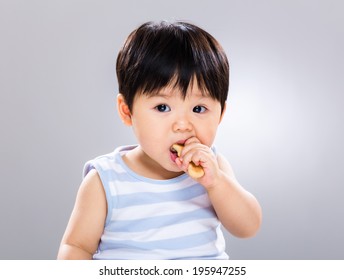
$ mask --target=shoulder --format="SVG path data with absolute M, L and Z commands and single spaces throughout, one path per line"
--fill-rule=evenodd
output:
M 123 166 L 122 155 L 131 150 L 135 148 L 138 145 L 130 145 L 126 146 L 121 146 L 115 149 L 113 152 L 99 156 L 93 159 L 86 162 L 83 169 L 83 177 L 85 177 L 92 169 L 96 169 L 100 176 L 100 178 L 103 178 L 102 174 L 105 170 L 105 172 L 109 170 L 118 171 L 123 171 Z

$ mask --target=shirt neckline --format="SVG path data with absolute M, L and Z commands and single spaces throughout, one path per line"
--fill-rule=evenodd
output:
M 183 181 L 184 180 L 189 177 L 189 175 L 185 173 L 176 177 L 169 179 L 163 179 L 165 180 L 159 179 L 155 179 L 143 176 L 138 174 L 131 169 L 124 161 L 122 157 L 127 152 L 137 147 L 139 145 L 125 145 L 127 146 L 122 146 L 118 147 L 115 151 L 115 155 L 116 159 L 125 170 L 129 174 L 139 180 L 145 182 L 162 185 L 171 184 Z

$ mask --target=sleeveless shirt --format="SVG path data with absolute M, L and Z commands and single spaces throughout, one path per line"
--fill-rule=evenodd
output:
M 186 174 L 167 180 L 155 180 L 138 175 L 125 164 L 122 158 L 123 154 L 137 146 L 124 146 L 118 148 L 113 152 L 96 158 L 86 163 L 83 172 L 84 177 L 92 169 L 96 169 L 99 175 L 105 191 L 107 202 L 107 214 L 104 230 L 97 251 L 94 255 L 93 259 L 229 259 L 225 251 L 225 241 L 221 229 L 221 225 L 211 204 L 206 191 L 203 186 L 198 183 Z

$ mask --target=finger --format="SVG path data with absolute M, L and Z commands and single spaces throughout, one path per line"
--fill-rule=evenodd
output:
M 185 144 L 181 152 L 181 157 L 183 157 L 192 150 L 197 149 L 201 149 L 205 148 L 203 147 L 204 145 L 199 142 L 195 141 L 194 142 L 190 142 L 187 144 Z
M 196 166 L 201 165 L 201 163 L 206 161 L 208 156 L 207 157 L 208 152 L 202 149 L 193 149 L 184 155 L 183 160 L 184 166 L 187 167 L 192 161 Z
M 193 143 L 201 143 L 200 141 L 197 137 L 193 136 L 194 137 L 191 137 L 185 141 L 184 146 L 186 146 Z
M 180 158 L 177 158 L 175 162 L 178 168 L 179 168 L 183 171 L 186 172 L 187 170 L 187 166 L 186 168 Z

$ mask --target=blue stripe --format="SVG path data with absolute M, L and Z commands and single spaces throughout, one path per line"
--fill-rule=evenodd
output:
M 217 239 L 216 232 L 212 229 L 208 230 L 208 231 L 181 237 L 160 240 L 154 241 L 144 242 L 129 240 L 122 240 L 116 241 L 112 240 L 108 240 L 106 246 L 101 242 L 99 249 L 102 250 L 108 250 L 125 248 L 129 249 L 142 250 L 178 250 L 190 248 L 200 246 L 212 242 Z
M 107 231 L 116 232 L 138 232 L 173 225 L 195 220 L 199 220 L 203 219 L 214 218 L 215 215 L 213 207 L 207 207 L 188 212 L 178 213 L 180 214 L 163 215 L 155 217 L 150 217 L 142 219 L 115 221 L 107 226 L 106 229 Z
M 130 182 L 140 183 L 140 181 L 147 183 L 154 184 L 165 185 L 170 184 L 174 184 L 188 178 L 188 174 L 184 174 L 174 178 L 166 180 L 159 180 L 147 178 L 139 175 L 134 172 L 127 167 L 125 166 L 121 166 L 122 169 L 123 167 L 123 171 L 119 172 L 117 172 L 112 169 L 105 169 L 107 170 L 102 169 L 101 172 L 103 173 L 104 177 L 108 178 L 109 181 L 113 181 L 125 183 Z
M 113 198 L 113 202 L 114 208 L 122 208 L 139 205 L 151 204 L 168 202 L 175 201 L 185 201 L 202 195 L 206 193 L 206 191 L 204 187 L 198 184 L 196 184 L 189 187 L 179 190 L 167 192 L 158 193 L 154 192 L 140 192 L 133 194 L 118 195 Z

